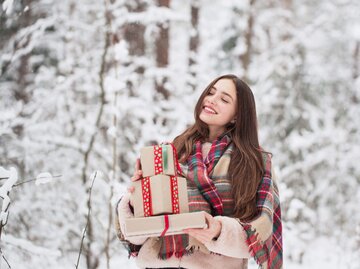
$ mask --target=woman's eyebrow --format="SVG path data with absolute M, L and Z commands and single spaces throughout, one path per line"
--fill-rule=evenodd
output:
M 222 91 L 220 90 L 221 93 L 228 96 L 233 100 L 233 97 L 228 93 L 224 91 Z M 218 89 L 214 86 L 211 87 L 217 91 Z

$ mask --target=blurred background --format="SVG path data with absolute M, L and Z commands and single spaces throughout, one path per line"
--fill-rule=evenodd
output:
M 42 173 L 49 173 L 46 180 L 29 182 L 8 188 L 9 203 L 7 225 L 1 225 L 1 262 L 4 268 L 43 268 L 71 268 L 77 262 L 83 231 L 86 225 L 89 203 L 92 208 L 78 268 L 136 268 L 114 233 L 114 204 L 127 189 L 140 148 L 152 142 L 170 141 L 192 123 L 195 102 L 208 83 L 217 76 L 228 73 L 236 74 L 249 84 L 256 98 L 260 138 L 263 147 L 274 154 L 273 161 L 279 182 L 283 216 L 285 268 L 360 268 L 360 165 L 360 0 L 244 0 L 240 1 L 170 0 L 62 0 L 2 0 L 0 19 L 0 167 L 17 170 L 17 183 L 36 178 Z M 90 201 L 88 192 L 97 170 Z M 257 268 L 252 261 L 249 268 Z

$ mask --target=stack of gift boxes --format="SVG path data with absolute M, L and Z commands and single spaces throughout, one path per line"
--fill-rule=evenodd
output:
M 140 154 L 140 160 L 143 174 L 143 178 L 133 183 L 135 189 L 131 196 L 131 200 L 134 210 L 134 218 L 127 219 L 125 223 L 125 234 L 127 237 L 136 236 L 161 236 L 179 234 L 183 233 L 182 230 L 188 228 L 202 228 L 206 227 L 205 217 L 203 212 L 189 212 L 187 189 L 186 179 L 178 175 L 180 171 L 175 149 L 172 144 L 164 144 L 142 148 Z

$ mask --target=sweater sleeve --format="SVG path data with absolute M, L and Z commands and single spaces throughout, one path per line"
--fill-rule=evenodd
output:
M 126 241 L 134 245 L 140 245 L 144 244 L 144 243 L 148 237 L 138 236 L 126 237 L 124 232 L 125 230 L 125 220 L 129 218 L 134 218 L 134 215 L 130 207 L 130 193 L 126 193 L 120 200 L 117 204 L 116 209 L 116 214 L 115 225 L 119 239 L 122 241 Z
M 249 258 L 251 257 L 248 246 L 246 242 L 246 234 L 242 226 L 237 219 L 229 217 L 221 216 L 216 216 L 215 219 L 219 220 L 222 225 L 221 231 L 219 237 L 215 240 L 209 242 L 204 245 L 212 252 L 231 257 L 238 258 Z

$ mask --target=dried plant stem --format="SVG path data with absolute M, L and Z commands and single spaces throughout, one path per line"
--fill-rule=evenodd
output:
M 94 183 L 95 180 L 97 175 L 97 171 L 96 171 L 89 190 L 88 207 L 87 220 L 86 225 L 83 231 L 80 247 L 79 253 L 78 255 L 77 264 L 76 262 L 75 267 L 76 269 L 78 268 L 81 255 L 82 250 L 83 248 L 83 244 L 86 234 L 87 229 L 90 222 L 91 210 L 91 198 L 92 190 Z

